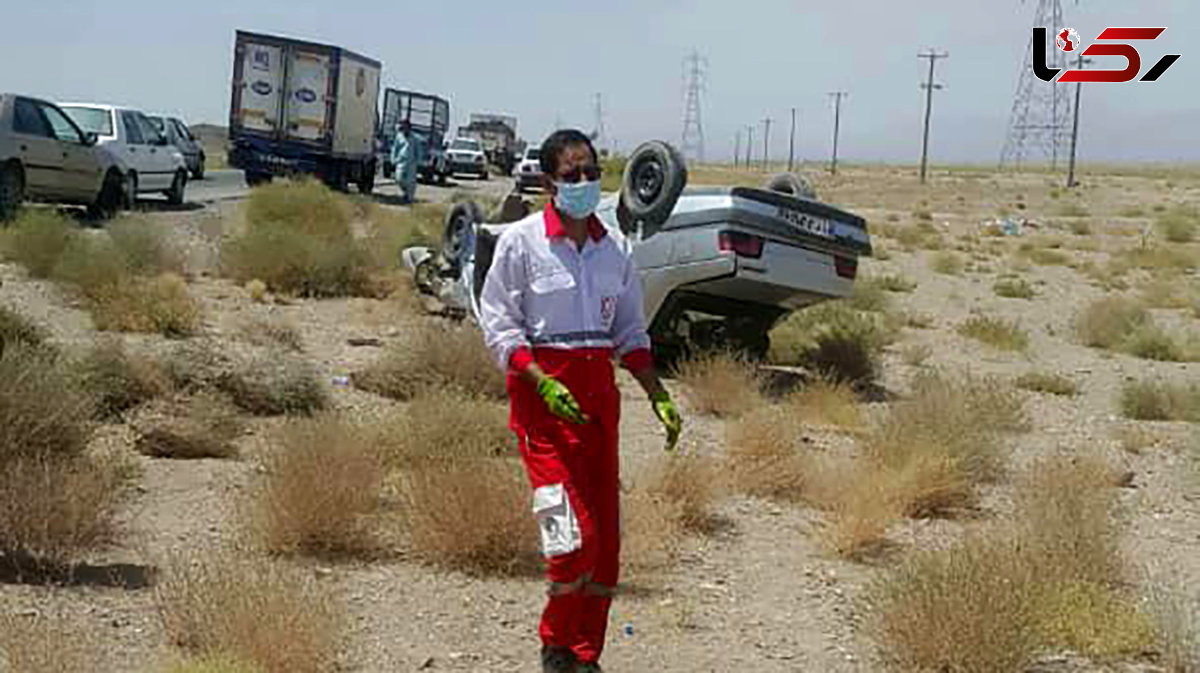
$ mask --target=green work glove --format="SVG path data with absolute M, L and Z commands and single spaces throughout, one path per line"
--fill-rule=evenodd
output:
M 576 400 L 570 391 L 564 384 L 549 376 L 543 376 L 538 383 L 537 392 L 544 401 L 549 409 L 555 416 L 576 424 L 583 424 L 587 422 L 587 418 L 582 412 Z
M 666 451 L 673 451 L 675 447 L 682 429 L 682 419 L 674 403 L 666 391 L 662 391 L 651 396 L 650 399 L 656 415 L 667 431 L 667 438 Z

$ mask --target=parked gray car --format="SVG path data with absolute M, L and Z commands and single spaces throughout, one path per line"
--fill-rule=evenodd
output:
M 202 180 L 204 176 L 206 156 L 203 149 L 187 125 L 177 118 L 161 115 L 147 115 L 150 121 L 168 140 L 173 145 L 183 154 L 187 168 L 194 180 Z
M 111 153 L 99 146 L 95 135 L 86 133 L 62 110 L 51 102 L 14 94 L 0 94 L 0 221 L 12 216 L 25 200 L 43 201 L 87 206 L 93 216 L 107 217 L 116 213 L 128 201 L 125 178 Z

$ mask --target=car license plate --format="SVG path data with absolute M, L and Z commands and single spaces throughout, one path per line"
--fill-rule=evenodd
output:
M 828 220 L 783 207 L 778 207 L 777 215 L 791 223 L 806 233 L 825 238 L 833 238 L 833 223 Z

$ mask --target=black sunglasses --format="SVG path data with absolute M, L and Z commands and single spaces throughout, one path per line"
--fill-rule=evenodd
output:
M 566 183 L 577 183 L 584 179 L 588 181 L 594 181 L 600 179 L 602 174 L 602 170 L 600 166 L 594 164 L 590 164 L 582 167 L 577 166 L 557 177 L 557 180 Z

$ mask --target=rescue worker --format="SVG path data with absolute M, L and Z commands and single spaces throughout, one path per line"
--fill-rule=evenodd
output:
M 411 130 L 410 124 L 406 119 L 398 123 L 391 152 L 391 159 L 394 166 L 397 183 L 400 190 L 403 203 L 412 203 L 415 197 L 416 181 L 416 147 L 410 136 Z
M 543 672 L 601 671 L 598 663 L 604 644 L 609 610 L 618 578 L 620 542 L 618 444 L 620 393 L 615 382 L 613 359 L 618 357 L 647 393 L 653 410 L 666 429 L 668 450 L 673 449 L 683 423 L 653 364 L 643 316 L 642 291 L 627 241 L 618 233 L 608 231 L 594 213 L 600 198 L 600 168 L 592 142 L 578 130 L 559 130 L 540 147 L 543 185 L 552 200 L 544 210 L 509 226 L 499 238 L 481 296 L 481 319 L 487 345 L 506 372 L 511 406 L 510 426 L 515 433 L 533 492 L 533 510 L 538 523 L 541 552 L 546 561 L 549 596 L 539 626 Z

